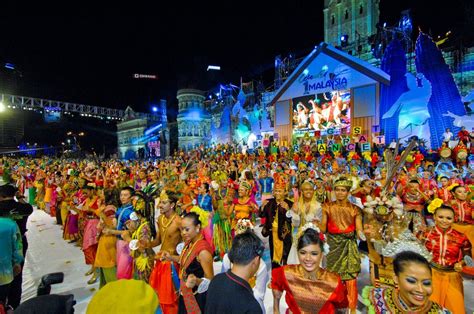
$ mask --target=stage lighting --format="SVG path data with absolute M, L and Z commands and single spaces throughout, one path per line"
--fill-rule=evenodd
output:
M 1 102 L 0 103 L 0 112 L 2 112 L 6 110 L 6 109 L 5 105 Z
M 344 35 L 342 35 L 340 39 L 341 41 L 341 45 L 342 47 L 346 47 L 348 44 L 348 35 L 346 34 Z
M 155 106 L 153 106 L 152 109 L 153 112 L 157 112 L 158 110 L 159 109 Z

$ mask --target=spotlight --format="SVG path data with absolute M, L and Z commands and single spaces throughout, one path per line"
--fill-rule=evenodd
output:
M 2 112 L 6 110 L 6 109 L 5 105 L 1 102 L 0 103 L 0 112 Z
M 153 112 L 157 112 L 158 110 L 159 109 L 155 106 L 153 106 L 152 109 Z
M 348 45 L 348 36 L 349 35 L 345 34 L 343 35 L 342 35 L 340 39 L 341 41 L 341 46 L 344 47 Z

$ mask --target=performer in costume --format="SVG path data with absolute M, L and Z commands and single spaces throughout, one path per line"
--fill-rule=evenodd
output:
M 113 235 L 106 235 L 101 232 L 106 228 L 114 229 L 114 218 L 117 207 L 113 190 L 109 190 L 105 192 L 105 205 L 101 207 L 99 212 L 100 222 L 97 229 L 98 231 L 98 243 L 96 257 L 94 264 L 99 270 L 100 280 L 100 286 L 101 288 L 108 283 L 117 280 L 116 271 L 116 244 L 117 238 Z
M 91 269 L 85 274 L 87 276 L 92 274 L 93 275 L 87 284 L 94 284 L 98 278 L 95 265 L 94 264 L 96 256 L 98 242 L 97 235 L 97 227 L 99 223 L 98 214 L 98 210 L 100 206 L 100 201 L 98 196 L 96 195 L 93 187 L 87 185 L 82 189 L 85 199 L 80 208 L 84 221 L 84 225 L 82 249 L 85 257 L 85 261 L 87 265 L 91 265 Z
M 116 260 L 117 266 L 117 279 L 131 279 L 133 275 L 133 260 L 130 254 L 129 243 L 121 236 L 128 234 L 128 230 L 126 230 L 126 222 L 130 219 L 130 215 L 135 211 L 132 204 L 132 197 L 134 194 L 133 188 L 129 187 L 123 187 L 120 192 L 120 201 L 122 206 L 118 208 L 115 214 L 115 219 L 114 223 L 116 230 L 104 229 L 104 234 L 112 234 L 117 236 L 116 248 L 117 252 L 117 256 Z
M 271 286 L 274 298 L 274 313 L 279 313 L 280 301 L 283 291 L 287 291 L 285 299 L 291 313 L 336 313 L 337 309 L 347 308 L 348 304 L 347 293 L 346 288 L 339 275 L 322 268 L 320 266 L 321 261 L 323 254 L 327 254 L 329 249 L 326 244 L 324 235 L 313 224 L 309 223 L 301 228 L 301 234 L 298 239 L 298 252 L 299 264 L 295 265 L 286 265 L 282 267 L 273 269 L 272 274 Z
M 294 204 L 290 200 L 286 199 L 287 193 L 286 189 L 287 183 L 283 176 L 279 176 L 274 188 L 274 198 L 268 200 L 262 204 L 261 214 L 265 219 L 265 224 L 262 229 L 262 235 L 265 237 L 269 237 L 270 253 L 272 261 L 272 268 L 276 268 L 286 264 L 291 247 L 292 241 L 292 231 L 291 218 L 287 217 L 287 213 Z
M 305 181 L 300 185 L 301 193 L 300 192 L 301 197 L 293 205 L 291 211 L 286 215 L 290 217 L 293 227 L 293 237 L 292 246 L 289 254 L 288 261 L 289 264 L 298 264 L 297 247 L 297 240 L 298 228 L 305 225 L 309 222 L 313 222 L 316 226 L 320 224 L 322 217 L 322 212 L 321 205 L 316 199 L 313 183 L 310 181 Z
M 437 197 L 441 199 L 446 203 L 449 204 L 453 198 L 453 196 L 450 189 L 448 188 L 450 187 L 449 182 L 449 178 L 445 176 L 441 176 L 438 180 L 441 186 L 437 189 Z
M 459 314 L 465 313 L 464 304 L 464 298 L 462 278 L 459 272 L 461 272 L 464 264 L 463 256 L 471 254 L 471 244 L 465 235 L 453 229 L 452 226 L 455 216 L 454 210 L 450 207 L 442 204 L 443 201 L 433 200 L 428 207 L 428 211 L 434 214 L 435 226 L 422 233 L 420 237 L 428 250 L 432 253 L 433 257 L 431 264 L 433 275 L 433 293 L 430 299 L 454 313 Z
M 129 243 L 129 247 L 133 261 L 134 277 L 137 279 L 142 280 L 148 283 L 153 267 L 155 254 L 153 249 L 145 247 L 142 245 L 150 242 L 151 238 L 151 233 L 148 221 L 145 219 L 138 216 L 136 212 L 135 212 L 130 215 L 130 220 L 126 221 L 126 226 L 129 231 L 129 236 L 125 240 Z
M 182 236 L 185 244 L 183 249 L 179 256 L 173 256 L 167 252 L 163 252 L 163 259 L 180 263 L 180 295 L 179 300 L 178 313 L 195 313 L 199 314 L 204 311 L 206 299 L 207 291 L 210 281 L 214 277 L 213 266 L 212 249 L 203 236 L 201 230 L 201 222 L 197 213 L 190 212 L 183 217 L 181 225 Z
M 420 186 L 418 180 L 410 180 L 405 188 L 399 187 L 397 193 L 401 198 L 404 205 L 404 209 L 406 213 L 406 218 L 409 225 L 410 230 L 416 233 L 421 230 L 426 226 L 426 222 L 422 214 L 425 204 L 430 200 L 428 195 L 421 191 Z
M 350 310 L 355 313 L 357 305 L 357 287 L 356 280 L 361 268 L 360 254 L 357 245 L 357 237 L 365 241 L 362 226 L 362 216 L 359 208 L 349 202 L 348 198 L 349 192 L 352 186 L 352 181 L 342 177 L 334 183 L 334 189 L 336 201 L 324 204 L 323 207 L 323 215 L 321 225 L 321 230 L 327 233 L 330 250 L 327 256 L 327 269 L 332 272 L 338 273 L 346 285 L 348 293 L 349 305 Z
M 172 255 L 177 255 L 176 248 L 181 241 L 181 230 L 180 232 L 181 219 L 177 214 L 175 210 L 178 199 L 177 195 L 166 190 L 162 190 L 160 197 L 159 207 L 161 215 L 157 218 L 158 231 L 155 239 L 148 244 L 147 247 L 153 247 L 161 245 L 160 250 L 155 256 L 156 261 L 152 272 L 149 279 L 149 282 L 156 292 L 160 301 L 160 306 L 164 314 L 176 314 L 178 310 L 179 284 L 179 279 L 178 275 L 179 267 L 178 263 L 166 260 L 162 256 L 166 252 Z
M 215 210 L 213 221 L 214 228 L 213 233 L 213 242 L 215 246 L 215 254 L 221 258 L 230 250 L 232 239 L 230 220 L 230 218 L 227 214 L 232 203 L 233 199 L 234 190 L 226 186 L 228 181 L 226 173 L 221 171 L 217 171 L 213 174 L 217 188 L 212 194 L 213 207 Z
M 455 213 L 454 222 L 452 226 L 453 229 L 464 234 L 472 245 L 474 242 L 474 212 L 472 202 L 468 197 L 468 192 L 465 186 L 460 186 L 455 183 L 452 187 L 451 191 L 454 199 L 450 203 Z M 464 267 L 463 272 L 474 275 L 474 267 Z M 474 256 L 474 248 L 471 252 L 471 256 Z
M 258 211 L 258 206 L 255 202 L 250 196 L 251 186 L 246 182 L 244 181 L 240 183 L 238 190 L 238 197 L 234 199 L 233 204 L 229 208 L 229 212 L 226 214 L 233 217 L 232 222 L 232 229 L 234 232 L 238 219 L 249 219 L 253 222 L 256 222 L 252 214 Z
M 363 291 L 364 302 L 368 309 L 368 313 L 373 314 L 398 313 L 419 313 L 446 314 L 450 312 L 438 304 L 429 299 L 434 289 L 432 279 L 432 274 L 429 262 L 423 256 L 411 251 L 404 251 L 396 255 L 394 262 L 395 280 L 397 283 L 398 289 L 390 287 L 376 288 L 369 286 L 365 287 Z

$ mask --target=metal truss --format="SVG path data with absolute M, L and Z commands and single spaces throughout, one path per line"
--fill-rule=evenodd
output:
M 4 105 L 14 109 L 50 111 L 58 111 L 69 114 L 72 113 L 76 113 L 82 116 L 99 118 L 103 119 L 122 120 L 125 115 L 125 110 L 102 107 L 51 100 L 29 97 L 5 94 L 0 94 L 0 100 Z M 144 113 L 134 112 L 134 116 L 137 118 L 147 118 L 151 120 L 160 120 L 161 116 Z

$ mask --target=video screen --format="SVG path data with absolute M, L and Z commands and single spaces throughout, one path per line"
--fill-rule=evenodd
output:
M 350 129 L 350 103 L 351 97 L 350 90 L 341 90 L 300 97 L 292 99 L 293 107 L 293 132 L 296 136 L 300 135 L 302 136 L 307 133 L 311 135 L 318 131 L 322 135 L 328 135 L 328 129 L 331 129 L 330 134 L 343 134 Z
M 61 118 L 61 112 L 59 111 L 44 111 L 43 117 L 45 122 L 48 123 L 56 123 L 60 122 Z

